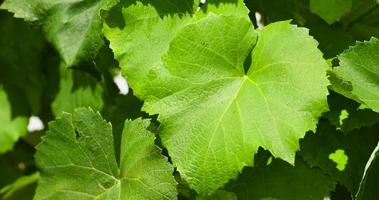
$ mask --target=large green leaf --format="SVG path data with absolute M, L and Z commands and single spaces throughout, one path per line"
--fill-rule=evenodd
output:
M 354 46 L 345 51 L 338 57 L 340 61 L 340 66 L 334 68 L 332 72 L 333 76 L 331 78 L 332 86 L 335 91 L 340 93 L 361 103 L 379 113 L 379 40 L 373 37 L 370 41 L 364 42 L 359 42 Z
M 355 130 L 344 134 L 343 132 L 339 131 L 327 121 L 321 121 L 318 125 L 317 133 L 309 133 L 301 142 L 301 149 L 300 154 L 308 164 L 309 164 L 313 167 L 318 167 L 343 185 L 353 194 L 357 192 L 360 180 L 363 174 L 366 163 L 372 151 L 375 147 L 379 138 L 378 132 L 379 124 L 371 127 L 367 127 Z M 342 158 L 340 159 L 335 159 L 336 157 Z
M 81 1 L 77 0 L 30 0 L 26 1 L 20 0 L 5 0 L 1 7 L 2 8 L 14 13 L 16 17 L 21 17 L 28 21 L 34 21 L 38 20 L 42 25 L 48 39 L 56 48 L 67 65 L 72 66 L 95 57 L 98 51 L 103 44 L 102 24 L 101 13 L 104 10 L 108 10 L 119 2 L 116 0 Z
M 352 6 L 352 0 L 310 0 L 310 10 L 314 13 L 318 15 L 322 18 L 328 23 L 331 24 L 339 20 L 342 16 L 346 14 L 351 10 Z
M 378 185 L 379 171 L 378 161 L 379 153 L 379 142 L 378 144 L 372 153 L 366 165 L 362 180 L 357 194 L 356 197 L 357 200 L 375 200 L 377 199 L 379 194 L 378 191 L 379 183 Z
M 329 194 L 330 191 L 334 190 L 336 182 L 326 175 L 319 169 L 309 167 L 305 162 L 298 158 L 294 167 L 289 164 L 277 159 L 268 164 L 263 160 L 251 169 L 251 167 L 245 168 L 237 180 L 228 185 L 228 190 L 234 192 L 237 196 L 239 200 L 261 200 L 265 199 L 296 200 L 320 200 Z
M 122 138 L 120 163 L 119 168 L 115 157 L 111 125 L 103 120 L 100 115 L 95 113 L 90 109 L 81 108 L 75 110 L 73 115 L 66 113 L 49 125 L 49 129 L 41 144 L 38 145 L 36 157 L 37 163 L 41 170 L 41 177 L 39 181 L 35 199 L 161 199 L 176 199 L 176 184 L 172 175 L 173 169 L 165 157 L 161 155 L 161 150 L 154 145 L 154 135 L 145 129 L 149 126 L 149 121 L 138 119 L 134 121 L 126 121 Z
M 4 90 L 2 86 L 0 84 L 0 154 L 8 151 L 12 149 L 14 145 L 15 142 L 21 137 L 27 133 L 27 129 L 28 119 L 25 117 L 20 116 L 18 117 L 13 118 L 12 115 L 12 111 L 10 103 L 8 100 L 8 97 Z
M 151 92 L 145 102 L 144 109 L 151 114 L 160 114 L 158 119 L 161 123 L 161 136 L 163 145 L 167 148 L 175 166 L 189 185 L 200 193 L 211 193 L 235 176 L 244 166 L 252 164 L 253 156 L 260 145 L 276 156 L 294 164 L 295 154 L 299 147 L 298 139 L 304 137 L 306 130 L 313 130 L 321 113 L 327 110 L 326 98 L 327 94 L 326 63 L 317 47 L 317 42 L 308 36 L 308 30 L 290 25 L 288 21 L 273 24 L 254 32 L 250 21 L 238 17 L 210 15 L 180 30 L 170 45 L 169 51 L 163 56 L 165 69 L 153 69 L 150 73 L 156 74 L 156 78 L 150 77 L 149 81 L 155 83 L 155 87 L 166 89 L 166 94 Z M 247 72 L 244 71 L 244 64 L 248 65 L 252 63 Z M 252 56 L 248 56 L 253 46 Z

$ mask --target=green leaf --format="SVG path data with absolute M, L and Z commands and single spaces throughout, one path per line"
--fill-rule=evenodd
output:
M 346 14 L 351 10 L 352 6 L 352 0 L 310 0 L 310 10 L 314 13 L 318 15 L 323 19 L 329 24 L 331 24 L 339 20 L 342 16 Z
M 34 114 L 38 114 L 41 110 L 41 103 L 45 84 L 44 69 L 44 56 L 46 44 L 40 31 L 29 26 L 26 23 L 19 19 L 12 18 L 12 16 L 4 11 L 0 11 L 0 30 L 1 34 L 0 41 L 0 83 L 4 84 L 4 87 L 11 87 L 18 91 L 17 92 L 19 96 L 24 96 L 17 100 L 22 106 L 26 106 L 28 109 L 27 115 L 31 110 Z
M 236 14 L 247 18 L 247 9 L 244 5 L 242 0 L 222 0 L 218 1 L 212 0 L 208 1 L 200 11 L 196 12 L 199 0 L 166 0 L 162 1 L 148 0 L 133 0 L 122 2 L 111 10 L 104 26 L 104 33 L 106 37 L 110 42 L 110 46 L 120 64 L 123 76 L 127 78 L 129 84 L 133 89 L 137 97 L 145 100 L 150 92 L 166 94 L 168 93 L 167 89 L 156 87 L 156 83 L 152 81 L 146 81 L 146 78 L 153 79 L 159 73 L 163 73 L 161 56 L 168 50 L 170 43 L 175 36 L 177 32 L 189 23 L 205 16 L 205 13 L 222 13 L 227 15 Z M 173 80 L 174 85 L 181 80 Z M 158 69 L 156 73 L 153 69 Z
M 202 14 L 204 14 L 204 16 L 208 13 L 222 14 L 227 15 L 237 15 L 241 17 L 246 17 L 244 18 L 249 19 L 249 10 L 245 5 L 244 1 L 242 0 L 207 0 L 205 4 L 201 6 L 201 9 L 202 13 L 196 13 L 196 17 L 203 17 Z
M 315 16 L 309 11 L 309 0 L 269 0 L 271 1 L 263 0 L 246 0 L 247 7 L 251 10 L 250 14 L 254 14 L 256 12 L 262 14 L 264 24 L 268 24 L 274 22 L 293 19 L 296 24 L 303 25 Z
M 8 100 L 8 97 L 4 90 L 2 86 L 0 84 L 0 123 L 1 121 L 0 130 L 0 154 L 8 151 L 12 149 L 14 145 L 14 143 L 18 141 L 18 139 L 27 133 L 27 130 L 28 118 L 19 116 L 14 118 L 12 116 L 12 111 L 10 103 Z
M 60 69 L 60 80 L 58 93 L 55 98 L 52 104 L 52 111 L 55 116 L 59 116 L 63 112 L 68 112 L 72 113 L 75 108 L 84 106 L 93 108 L 96 110 L 101 110 L 104 104 L 103 99 L 103 95 L 104 89 L 102 83 L 89 73 L 78 70 L 65 68 L 63 64 L 61 64 Z
M 379 122 L 379 113 L 374 112 L 370 109 L 364 108 L 359 107 L 359 103 L 345 97 L 336 93 L 332 92 L 328 97 L 328 103 L 330 111 L 323 114 L 323 117 L 327 118 L 338 130 L 342 130 L 343 132 L 347 133 L 354 130 L 359 128 L 371 126 Z
M 55 1 L 47 0 L 30 0 L 26 1 L 14 0 L 5 0 L 1 7 L 2 8 L 14 13 L 16 17 L 21 17 L 28 21 L 34 21 L 38 20 L 42 25 L 47 38 L 56 48 L 67 65 L 72 66 L 94 58 L 103 44 L 102 23 L 101 12 L 109 9 L 119 2 L 116 0 L 84 1 L 57 0 Z
M 358 190 L 359 182 L 363 174 L 365 165 L 374 147 L 379 139 L 378 130 L 378 124 L 374 126 L 370 127 L 361 128 L 345 134 L 339 131 L 327 121 L 320 121 L 316 134 L 309 133 L 301 142 L 301 149 L 300 154 L 308 164 L 309 164 L 313 167 L 318 167 L 325 173 L 331 176 L 341 184 L 344 185 L 353 195 Z M 330 159 L 330 156 L 337 151 L 342 151 L 342 149 L 347 157 L 347 163 L 342 171 L 336 162 Z
M 137 199 L 176 199 L 176 184 L 172 174 L 173 168 L 161 154 L 161 150 L 154 145 L 154 135 L 145 129 L 149 126 L 149 121 L 138 119 L 134 121 L 126 121 L 122 137 L 121 150 L 120 169 L 116 161 L 111 125 L 103 120 L 99 114 L 94 113 L 91 109 L 81 108 L 75 110 L 73 115 L 65 113 L 55 121 L 49 124 L 49 130 L 41 143 L 37 147 L 36 161 L 41 170 L 41 175 L 36 194 L 35 199 Z
M 169 51 L 163 57 L 165 68 L 154 73 L 158 76 L 148 81 L 155 83 L 155 88 L 162 88 L 168 91 L 167 96 L 153 92 L 145 94 L 150 96 L 145 100 L 144 109 L 151 114 L 160 114 L 158 119 L 161 123 L 161 138 L 181 176 L 199 193 L 210 194 L 234 177 L 244 166 L 252 165 L 253 156 L 259 146 L 269 150 L 275 156 L 294 164 L 295 152 L 299 149 L 298 140 L 304 136 L 306 131 L 314 129 L 321 113 L 327 110 L 326 98 L 327 94 L 326 63 L 317 47 L 317 42 L 308 36 L 308 30 L 291 25 L 287 22 L 275 23 L 255 32 L 249 21 L 235 16 L 224 16 L 210 15 L 180 30 L 170 45 Z M 248 71 L 244 72 L 245 63 L 252 63 Z M 251 57 L 248 56 L 254 46 Z
M 363 41 L 364 40 L 369 40 L 372 36 L 379 38 L 379 5 L 375 1 L 371 0 L 353 0 L 353 5 L 350 13 L 344 16 L 341 20 L 341 25 L 345 26 L 345 30 L 347 30 L 354 36 L 355 40 Z
M 39 177 L 39 173 L 34 173 L 29 175 L 20 177 L 12 183 L 0 189 L 0 197 L 4 200 L 28 200 L 32 198 L 30 197 L 33 197 L 37 181 Z
M 235 193 L 239 200 L 263 199 L 294 200 L 320 200 L 329 194 L 330 191 L 334 190 L 336 182 L 326 175 L 319 169 L 309 167 L 305 162 L 298 158 L 294 167 L 280 160 L 276 159 L 268 166 L 263 162 L 253 168 L 249 167 L 244 169 L 243 172 L 237 180 L 228 185 L 228 190 Z
M 356 195 L 356 199 L 359 200 L 373 200 L 377 199 L 378 195 L 379 195 L 377 190 L 378 186 L 378 182 L 377 182 L 379 175 L 378 156 L 379 158 L 379 142 L 378 144 L 372 153 L 366 165 L 362 180 L 361 181 L 358 192 Z
M 332 81 L 332 87 L 335 91 L 340 93 L 361 103 L 379 113 L 379 40 L 373 37 L 370 41 L 364 42 L 359 42 L 354 46 L 345 51 L 338 57 L 340 61 L 340 66 L 334 68 L 333 73 L 340 81 Z M 341 87 L 344 84 L 350 84 L 350 87 L 345 86 Z
M 110 42 L 110 46 L 120 64 L 123 74 L 127 79 L 130 86 L 134 89 L 135 93 L 138 97 L 142 97 L 143 92 L 150 83 L 144 79 L 149 76 L 149 70 L 161 64 L 160 59 L 162 55 L 168 48 L 170 42 L 176 33 L 180 29 L 191 20 L 191 16 L 195 11 L 198 2 L 191 0 L 185 0 L 185 3 L 181 0 L 170 1 L 170 4 L 166 1 L 140 0 L 124 1 L 111 10 L 110 14 L 104 26 L 104 34 Z

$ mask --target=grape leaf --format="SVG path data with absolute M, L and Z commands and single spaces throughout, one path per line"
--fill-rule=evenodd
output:
M 379 113 L 374 112 L 370 109 L 364 108 L 360 108 L 358 103 L 339 94 L 334 92 L 332 92 L 328 97 L 328 103 L 330 111 L 323 114 L 323 117 L 327 118 L 338 130 L 342 130 L 343 132 L 347 133 L 354 130 L 359 128 L 371 126 L 379 122 Z
M 12 89 L 17 90 L 18 96 L 22 95 L 24 97 L 18 99 L 18 103 L 17 107 L 23 106 L 28 108 L 24 114 L 30 114 L 30 112 L 37 114 L 40 112 L 45 80 L 43 66 L 44 68 L 44 49 L 46 46 L 42 33 L 38 30 L 31 27 L 20 19 L 11 18 L 13 17 L 4 11 L 0 11 L 0 33 L 1 31 L 0 44 L 1 48 L 0 53 L 0 82 L 6 87 L 12 87 Z
M 340 61 L 340 66 L 334 68 L 332 72 L 333 74 L 331 82 L 332 82 L 332 87 L 335 91 L 340 93 L 361 103 L 379 113 L 379 40 L 373 37 L 370 41 L 364 42 L 359 42 L 354 46 L 345 51 L 338 57 Z
M 353 37 L 347 28 L 338 23 L 335 23 L 331 25 L 326 22 L 318 16 L 312 13 L 310 9 L 309 0 L 272 0 L 268 1 L 264 0 L 248 0 L 247 5 L 253 13 L 257 12 L 261 14 L 263 19 L 263 23 L 267 24 L 278 21 L 293 19 L 293 23 L 297 24 L 297 25 L 306 27 L 310 29 L 310 33 L 319 43 L 319 49 L 322 50 L 326 58 L 332 58 L 354 43 Z
M 149 93 L 143 108 L 150 114 L 160 114 L 158 119 L 161 123 L 161 138 L 181 176 L 199 193 L 210 194 L 237 174 L 244 166 L 252 164 L 253 155 L 260 145 L 276 156 L 293 164 L 298 146 L 298 139 L 304 137 L 306 130 L 313 130 L 321 113 L 327 110 L 326 98 L 327 94 L 326 63 L 317 47 L 317 42 L 308 36 L 308 30 L 290 25 L 288 21 L 271 24 L 261 30 L 254 31 L 250 22 L 241 17 L 210 15 L 180 30 L 170 45 L 169 51 L 163 56 L 165 72 L 157 71 L 156 81 L 151 78 L 149 81 L 159 83 L 154 87 L 166 89 L 170 94 L 162 97 L 161 93 Z M 244 63 L 251 61 L 252 65 L 248 71 L 244 73 Z M 181 82 L 172 82 L 173 76 Z M 251 58 L 247 58 L 253 46 Z
M 129 84 L 134 90 L 137 96 L 141 97 L 141 92 L 149 82 L 143 81 L 151 68 L 159 64 L 161 55 L 167 50 L 169 43 L 174 36 L 176 31 L 189 21 L 196 8 L 197 3 L 192 0 L 181 0 L 169 1 L 137 0 L 132 1 L 124 1 L 111 10 L 104 26 L 104 34 L 110 42 L 110 46 L 120 64 L 124 75 L 127 79 Z
M 328 193 L 334 189 L 336 182 L 326 175 L 319 168 L 312 168 L 299 158 L 296 162 L 294 167 L 280 160 L 274 159 L 268 166 L 264 161 L 253 168 L 249 167 L 245 168 L 239 178 L 231 183 L 227 187 L 229 191 L 233 191 L 237 196 L 239 200 L 262 199 L 298 200 L 319 200 L 324 198 Z
M 304 25 L 307 21 L 315 16 L 315 15 L 310 12 L 309 7 L 309 0 L 272 0 L 268 1 L 264 0 L 246 0 L 246 6 L 250 9 L 251 13 L 249 14 L 253 14 L 257 12 L 261 14 L 263 18 L 263 21 L 266 25 L 273 22 L 292 19 L 296 24 L 300 25 Z M 251 16 L 254 18 L 256 16 Z
M 247 9 L 244 5 L 243 0 L 222 0 L 218 1 L 212 0 L 206 2 L 202 9 L 196 12 L 199 4 L 199 0 L 167 0 L 158 2 L 153 0 L 134 0 L 132 1 L 125 1 L 116 6 L 111 10 L 104 26 L 104 33 L 106 37 L 110 42 L 110 46 L 114 53 L 117 60 L 119 61 L 123 76 L 125 76 L 129 84 L 134 91 L 136 96 L 142 99 L 147 98 L 147 93 L 152 92 L 166 94 L 168 91 L 163 88 L 156 87 L 156 83 L 151 81 L 145 81 L 146 77 L 153 79 L 156 74 L 152 73 L 153 68 L 163 69 L 162 64 L 161 57 L 167 50 L 171 41 L 179 30 L 189 23 L 205 16 L 207 12 L 218 13 L 222 13 L 227 15 L 236 14 L 246 17 Z M 181 80 L 173 80 L 173 84 Z
M 27 129 L 28 119 L 25 117 L 20 116 L 13 118 L 12 117 L 12 112 L 10 103 L 8 100 L 7 94 L 5 92 L 2 86 L 0 84 L 0 123 L 1 121 L 0 130 L 0 154 L 8 151 L 12 149 L 13 147 L 15 142 L 21 137 L 27 133 Z
M 84 1 L 56 0 L 57 1 L 45 0 L 30 0 L 26 1 L 18 0 L 5 0 L 1 7 L 3 9 L 9 10 L 11 12 L 15 13 L 15 17 L 21 17 L 28 21 L 34 21 L 38 20 L 42 25 L 47 38 L 56 48 L 67 65 L 72 66 L 94 58 L 104 42 L 103 41 L 101 12 L 109 9 L 118 3 L 119 0 Z
M 59 115 L 63 112 L 68 112 L 72 113 L 76 107 L 88 106 L 93 108 L 96 110 L 101 110 L 104 104 L 103 99 L 103 94 L 104 90 L 103 86 L 100 81 L 90 74 L 79 70 L 74 70 L 65 68 L 63 63 L 60 67 L 60 80 L 58 93 L 54 100 L 52 104 L 52 111 L 55 116 Z
M 315 134 L 309 133 L 301 142 L 301 149 L 300 154 L 308 164 L 309 164 L 313 167 L 319 167 L 327 174 L 331 176 L 343 185 L 352 193 L 356 193 L 366 163 L 379 138 L 378 131 L 379 127 L 377 123 L 375 126 L 358 129 L 345 134 L 339 131 L 327 121 L 321 121 L 318 125 L 317 131 Z M 337 168 L 337 163 L 330 159 L 329 156 L 339 150 L 343 150 L 348 158 L 347 163 L 342 171 Z
M 176 199 L 176 184 L 172 174 L 173 168 L 161 154 L 161 150 L 154 145 L 154 135 L 145 129 L 149 126 L 149 121 L 138 119 L 134 121 L 126 121 L 123 133 L 121 146 L 120 169 L 115 159 L 112 131 L 111 125 L 103 120 L 99 114 L 94 113 L 91 109 L 81 108 L 75 110 L 73 115 L 65 113 L 59 118 L 49 124 L 49 129 L 41 144 L 37 145 L 36 161 L 41 170 L 41 178 L 38 184 L 35 199 L 142 199 Z
M 322 18 L 329 24 L 331 24 L 339 20 L 342 16 L 346 14 L 351 10 L 352 6 L 352 0 L 310 0 L 310 10 L 314 13 L 318 15 Z
M 242 0 L 207 0 L 204 5 L 201 6 L 201 12 L 196 13 L 196 17 L 200 18 L 204 16 L 208 13 L 222 14 L 227 15 L 237 15 L 241 17 L 245 17 L 249 20 L 249 10 L 245 5 L 244 1 Z
M 379 150 L 379 142 L 378 144 L 372 153 L 366 165 L 362 180 L 361 181 L 358 192 L 356 195 L 356 199 L 359 200 L 373 200 L 377 199 L 378 195 L 379 195 L 377 190 L 378 186 L 379 186 L 377 181 L 379 176 L 379 168 L 378 164 Z

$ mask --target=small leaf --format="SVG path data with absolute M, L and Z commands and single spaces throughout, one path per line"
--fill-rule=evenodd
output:
M 154 145 L 154 135 L 146 130 L 150 121 L 138 119 L 134 121 L 126 121 L 123 133 L 121 147 L 120 169 L 115 159 L 114 144 L 111 125 L 103 120 L 100 115 L 95 113 L 91 109 L 81 108 L 75 110 L 73 115 L 65 113 L 59 118 L 49 124 L 49 130 L 37 148 L 36 161 L 41 170 L 41 178 L 38 184 L 35 199 L 136 199 L 176 199 L 176 183 L 172 175 L 173 168 L 161 154 L 161 150 Z
M 330 191 L 334 190 L 336 182 L 317 168 L 310 168 L 305 162 L 298 158 L 294 167 L 278 159 L 273 160 L 271 165 L 266 166 L 264 162 L 253 168 L 249 167 L 245 168 L 240 176 L 236 181 L 232 181 L 227 187 L 228 191 L 232 191 L 235 193 L 239 200 L 263 199 L 298 200 L 320 200 L 329 194 Z
M 372 37 L 370 41 L 363 42 L 359 42 L 353 47 L 345 51 L 338 57 L 340 61 L 340 66 L 334 68 L 333 72 L 341 81 L 348 82 L 352 85 L 350 90 L 339 90 L 341 84 L 337 82 L 332 82 L 333 89 L 337 88 L 335 91 L 355 100 L 362 103 L 373 110 L 379 113 L 379 40 Z

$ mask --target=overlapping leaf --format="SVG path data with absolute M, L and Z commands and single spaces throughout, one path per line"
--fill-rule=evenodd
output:
M 45 80 L 43 72 L 44 63 L 44 49 L 46 46 L 43 36 L 39 30 L 29 26 L 21 20 L 12 18 L 10 14 L 5 11 L 0 11 L 0 30 L 1 34 L 0 41 L 0 83 L 4 84 L 6 88 L 11 87 L 14 93 L 16 93 L 20 97 L 11 102 L 14 103 L 19 102 L 16 107 L 25 107 L 23 114 L 28 114 L 32 112 L 37 115 L 41 109 L 41 105 Z
M 319 167 L 327 174 L 331 176 L 343 185 L 353 194 L 357 192 L 360 180 L 363 174 L 366 163 L 379 138 L 378 131 L 378 123 L 376 126 L 361 128 L 345 134 L 337 130 L 328 122 L 323 121 L 319 123 L 317 132 L 315 134 L 309 133 L 301 142 L 301 149 L 300 154 L 304 159 L 308 163 L 313 167 Z M 338 162 L 330 157 L 330 155 L 342 150 L 347 158 L 347 162 L 345 163 L 343 168 L 338 169 Z
M 52 111 L 55 116 L 59 116 L 63 112 L 73 112 L 75 108 L 85 106 L 89 106 L 97 110 L 101 110 L 104 104 L 103 100 L 103 96 L 104 88 L 100 81 L 90 74 L 86 72 L 75 70 L 68 69 L 61 65 L 60 68 L 60 78 L 59 89 L 57 95 L 52 103 Z
M 73 115 L 66 113 L 54 122 L 50 123 L 49 130 L 42 142 L 37 148 L 36 161 L 41 170 L 41 177 L 39 181 L 35 199 L 154 199 L 176 199 L 175 181 L 172 175 L 173 168 L 161 154 L 161 150 L 154 145 L 154 135 L 145 129 L 149 126 L 149 121 L 139 119 L 125 123 L 121 146 L 120 169 L 116 163 L 111 125 L 103 120 L 100 115 L 95 113 L 90 109 L 81 108 L 74 111 Z
M 344 52 L 338 57 L 340 61 L 340 66 L 334 68 L 332 72 L 333 73 L 330 79 L 334 90 L 365 105 L 375 111 L 379 113 L 379 40 L 373 37 L 370 41 L 364 42 L 359 42 L 354 46 Z
M 84 1 L 74 0 L 58 0 L 54 1 L 48 0 L 30 0 L 26 1 L 20 0 L 6 0 L 0 7 L 16 14 L 14 16 L 23 18 L 28 21 L 34 21 L 38 20 L 42 25 L 48 39 L 56 48 L 67 65 L 72 66 L 95 57 L 98 51 L 103 44 L 103 35 L 101 31 L 102 27 L 101 11 L 110 9 L 113 6 L 118 3 L 118 0 Z
M 298 158 L 294 167 L 286 163 L 276 159 L 267 165 L 264 161 L 251 168 L 249 167 L 243 170 L 243 172 L 237 180 L 228 185 L 228 191 L 233 191 L 237 196 L 239 200 L 277 199 L 284 200 L 319 200 L 324 198 L 330 191 L 334 190 L 336 182 L 326 175 L 319 169 L 309 167 L 305 162 Z
M 128 82 L 138 97 L 145 99 L 150 93 L 159 94 L 163 96 L 168 94 L 167 89 L 161 88 L 155 85 L 160 84 L 152 81 L 157 74 L 165 73 L 162 64 L 161 57 L 168 49 L 170 43 L 175 36 L 177 32 L 190 22 L 204 16 L 210 12 L 228 14 L 236 14 L 247 18 L 248 11 L 242 0 L 211 0 L 206 3 L 201 10 L 198 10 L 199 0 L 176 0 L 172 1 L 134 0 L 122 2 L 113 9 L 106 21 L 104 28 L 105 35 L 110 42 L 110 46 L 120 64 L 123 75 L 127 78 Z M 172 84 L 180 84 L 181 80 L 173 79 Z M 151 81 L 146 81 L 147 77 Z
M 331 24 L 337 21 L 344 15 L 350 11 L 352 7 L 352 0 L 310 0 L 310 10 L 314 13 L 318 15 L 326 21 L 327 23 Z

